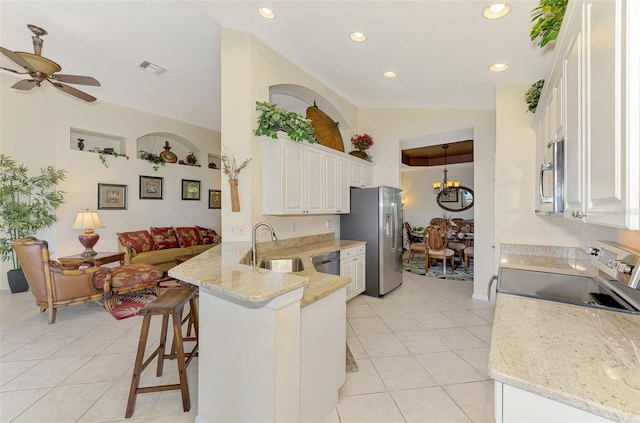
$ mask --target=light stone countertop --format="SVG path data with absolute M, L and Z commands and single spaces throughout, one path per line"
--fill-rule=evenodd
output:
M 617 312 L 499 293 L 497 297 L 492 334 L 489 362 L 489 374 L 493 379 L 619 422 L 640 422 L 640 316 Z
M 300 287 L 304 287 L 301 307 L 308 305 L 351 283 L 351 278 L 320 273 L 316 271 L 311 261 L 311 257 L 330 252 L 365 244 L 365 241 L 332 240 L 316 243 L 268 251 L 263 255 L 267 258 L 282 257 L 301 257 L 304 267 L 304 271 L 292 273 L 280 273 L 239 263 L 251 249 L 251 242 L 224 242 L 169 270 L 169 276 L 203 287 L 241 301 L 254 303 L 267 301 Z M 260 248 L 262 244 L 258 244 L 258 256 L 263 257 Z
M 586 276 L 594 276 L 598 274 L 598 269 L 586 260 L 581 260 L 573 258 L 569 258 L 545 256 L 536 256 L 520 254 L 506 254 L 502 253 L 500 260 L 500 266 L 505 267 L 524 270 L 532 270 L 537 271 L 559 273 L 571 275 Z

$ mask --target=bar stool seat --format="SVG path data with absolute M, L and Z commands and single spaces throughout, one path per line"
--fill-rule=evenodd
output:
M 137 394 L 173 390 L 181 390 L 183 409 L 186 413 L 191 408 L 186 369 L 198 350 L 198 321 L 196 299 L 197 287 L 190 286 L 182 288 L 170 289 L 161 294 L 157 299 L 140 310 L 138 314 L 144 317 L 139 341 L 125 417 L 130 418 L 134 411 Z M 160 385 L 143 387 L 139 387 L 141 374 L 157 355 L 158 359 L 156 376 L 162 376 L 164 360 L 176 358 L 180 380 L 179 384 Z M 147 359 L 144 358 L 151 320 L 153 315 L 159 315 L 163 316 L 159 345 Z M 169 354 L 165 354 L 169 315 L 172 315 L 173 333 L 173 345 Z M 193 324 L 195 337 L 182 338 L 182 323 L 187 320 Z M 195 345 L 190 352 L 185 353 L 183 341 L 195 340 Z M 190 305 L 190 314 L 183 320 L 182 316 L 184 307 L 188 301 Z

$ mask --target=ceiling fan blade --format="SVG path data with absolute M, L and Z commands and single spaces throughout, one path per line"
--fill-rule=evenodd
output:
M 95 86 L 101 86 L 99 82 L 95 79 L 91 77 L 85 76 L 72 75 L 60 74 L 54 74 L 49 77 L 55 80 L 62 82 L 75 84 Z
M 19 72 L 13 69 L 2 67 L 0 67 L 0 69 L 12 72 L 18 74 L 28 74 L 28 72 Z
M 7 57 L 30 73 L 35 71 L 27 61 L 14 52 L 7 49 L 3 47 L 0 47 L 0 52 L 1 52 Z
M 37 86 L 38 86 L 38 81 L 34 80 L 21 80 L 12 86 L 11 88 L 22 90 L 29 90 Z
M 84 92 L 70 86 L 57 82 L 53 82 L 48 79 L 51 84 L 55 87 L 63 91 L 80 99 L 88 102 L 92 102 L 96 100 L 96 98 Z

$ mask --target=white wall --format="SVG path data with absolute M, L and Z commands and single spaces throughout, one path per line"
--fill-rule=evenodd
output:
M 401 187 L 403 191 L 404 219 L 414 226 L 427 226 L 432 218 L 443 217 L 444 213 L 453 218 L 474 219 L 474 207 L 461 212 L 449 212 L 440 208 L 436 201 L 437 196 L 433 194 L 431 183 L 442 180 L 444 166 L 429 166 L 427 167 L 412 167 L 407 169 L 403 168 L 402 173 Z M 447 165 L 448 173 L 448 179 L 461 181 L 461 185 L 474 190 L 473 171 L 474 163 L 462 163 L 460 164 Z
M 218 154 L 220 147 L 220 134 L 216 131 L 160 116 L 99 101 L 89 104 L 67 95 L 47 85 L 25 92 L 9 88 L 18 79 L 2 74 L 0 78 L 0 151 L 25 164 L 32 172 L 49 165 L 68 171 L 67 178 L 58 188 L 66 192 L 65 202 L 58 210 L 59 223 L 35 235 L 48 241 L 54 257 L 80 253 L 83 249 L 78 240 L 79 232 L 71 229 L 76 213 L 86 208 L 97 210 L 97 183 L 123 184 L 128 186 L 128 210 L 99 210 L 100 216 L 106 227 L 95 231 L 102 237 L 94 249 L 98 251 L 117 251 L 116 232 L 143 229 L 153 226 L 188 226 L 196 224 L 220 230 L 220 210 L 208 209 L 208 189 L 220 189 L 220 171 L 197 167 L 168 164 L 155 172 L 150 164 L 137 158 L 136 139 L 146 134 L 160 132 L 176 134 L 188 140 L 200 149 L 203 157 L 210 153 Z M 102 165 L 97 154 L 70 149 L 70 131 L 71 127 L 122 137 L 126 139 L 126 152 L 131 159 L 107 157 L 108 169 Z M 164 200 L 138 200 L 140 175 L 164 177 Z M 201 201 L 181 201 L 181 179 L 201 180 Z M 4 261 L 0 275 L 0 289 L 7 289 L 5 272 L 11 267 Z
M 366 132 L 374 136 L 375 144 L 369 151 L 375 161 L 375 184 L 400 187 L 401 150 L 400 141 L 429 134 L 436 134 L 468 128 L 473 128 L 474 150 L 474 199 L 475 238 L 474 293 L 479 298 L 486 298 L 486 287 L 490 278 L 496 271 L 494 264 L 494 186 L 495 114 L 494 110 L 428 110 L 406 109 L 360 109 L 358 132 Z
M 531 84 L 498 84 L 496 94 L 496 167 L 495 171 L 496 185 L 496 245 L 503 243 L 512 243 L 567 246 L 584 248 L 593 240 L 613 240 L 637 248 L 640 243 L 640 232 L 587 224 L 560 217 L 539 216 L 534 214 L 537 185 L 537 167 L 535 161 L 535 134 L 531 127 L 533 115 L 526 112 L 526 105 L 523 99 L 523 94 Z
M 242 158 L 252 157 L 251 163 L 241 174 L 239 179 L 241 211 L 236 213 L 231 212 L 229 195 L 223 190 L 223 210 L 222 219 L 224 240 L 248 240 L 251 236 L 250 229 L 256 223 L 263 221 L 271 223 L 280 238 L 291 238 L 311 234 L 334 232 L 339 236 L 339 216 L 333 215 L 284 217 L 280 216 L 267 216 L 262 214 L 262 196 L 270 194 L 262 191 L 262 157 L 260 139 L 251 133 L 257 126 L 258 113 L 255 109 L 255 101 L 269 101 L 269 87 L 282 84 L 290 84 L 302 86 L 316 92 L 329 101 L 347 120 L 351 128 L 357 127 L 357 111 L 356 107 L 250 34 L 227 28 L 222 28 L 222 84 L 222 113 L 221 122 L 223 151 L 227 149 L 236 153 Z M 237 229 L 241 225 L 244 229 L 244 234 L 239 234 Z M 223 188 L 227 176 L 223 175 Z M 261 241 L 270 239 L 265 235 Z M 295 223 L 295 231 L 290 230 Z M 231 233 L 234 227 L 236 233 Z

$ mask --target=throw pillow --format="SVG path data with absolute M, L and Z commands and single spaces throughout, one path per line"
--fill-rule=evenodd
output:
M 198 231 L 201 242 L 201 244 L 216 244 L 221 242 L 221 237 L 217 234 L 215 230 L 198 226 L 196 224 L 196 228 Z
M 130 249 L 135 253 L 139 253 L 153 250 L 154 243 L 150 234 L 148 230 L 139 230 L 141 231 L 125 232 L 116 234 L 122 244 L 126 247 Z
M 180 247 L 184 248 L 195 245 L 199 245 L 201 243 L 200 238 L 198 231 L 195 227 L 174 227 L 174 228 Z
M 154 245 L 156 250 L 175 248 L 179 248 L 180 246 L 177 238 L 175 232 L 172 227 L 151 227 L 150 230 Z

